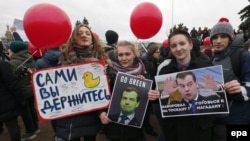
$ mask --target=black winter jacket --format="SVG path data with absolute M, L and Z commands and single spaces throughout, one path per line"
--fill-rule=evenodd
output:
M 17 79 L 13 73 L 11 69 L 11 65 L 9 63 L 2 60 L 0 60 L 0 121 L 2 121 L 17 117 L 20 113 L 20 100 L 19 88 L 17 84 Z
M 55 120 L 56 122 L 56 136 L 69 140 L 75 139 L 81 137 L 88 136 L 92 136 L 96 135 L 100 128 L 100 124 L 101 124 L 100 120 L 98 116 L 99 112 L 97 111 L 93 111 L 95 112 L 86 113 L 78 115 L 68 117 L 60 119 Z
M 18 78 L 18 83 L 17 83 L 20 88 L 21 92 L 22 100 L 33 97 L 33 92 L 31 82 L 31 74 L 28 72 L 27 71 L 28 68 L 34 68 L 35 61 L 34 60 L 31 54 L 29 54 L 28 50 L 23 50 L 16 53 L 11 57 L 10 63 L 12 67 L 13 72 Z
M 209 129 L 211 131 L 212 128 L 215 122 L 215 116 L 211 115 L 201 115 L 197 116 L 193 116 L 173 117 L 168 117 L 163 119 L 163 124 L 164 134 L 165 134 L 167 138 L 166 140 L 171 140 L 171 141 L 175 140 L 177 141 L 177 137 L 180 136 L 181 136 L 178 132 L 178 131 L 185 130 L 186 127 L 193 127 L 193 129 L 204 132 L 203 131 L 208 133 Z M 176 60 L 172 58 L 171 62 L 160 70 L 159 75 L 168 74 L 178 72 L 180 71 L 178 67 L 177 62 Z M 213 65 L 209 62 L 206 62 L 198 58 L 195 58 L 193 57 L 187 69 L 188 70 L 196 69 L 206 67 L 212 66 Z M 190 136 L 190 134 L 194 134 L 194 131 L 190 130 L 190 131 L 183 134 L 186 134 L 182 136 Z M 210 137 L 205 136 L 202 138 L 207 139 L 212 138 Z M 198 139 L 198 134 L 197 137 Z

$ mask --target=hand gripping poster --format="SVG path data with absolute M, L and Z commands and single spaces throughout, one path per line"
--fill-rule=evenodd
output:
M 152 80 L 142 79 L 140 79 L 135 76 L 120 72 L 118 72 L 117 75 L 112 94 L 111 101 L 108 112 L 108 117 L 114 122 L 118 124 L 140 128 L 141 128 L 143 122 L 147 107 L 148 103 L 148 92 L 151 88 L 152 84 Z
M 40 120 L 47 120 L 56 119 L 68 116 L 80 114 L 101 109 L 107 108 L 110 101 L 110 95 L 108 83 L 106 76 L 104 73 L 105 65 L 103 59 L 102 61 L 98 61 L 81 64 L 75 64 L 66 66 L 62 66 L 51 68 L 38 70 L 32 73 L 32 81 L 35 100 Z
M 201 115 L 208 114 L 228 114 L 229 112 L 228 108 L 228 104 L 225 91 L 222 86 L 224 85 L 224 81 L 222 68 L 221 64 L 217 66 L 215 66 L 197 69 L 168 74 L 156 76 L 155 77 L 157 88 L 160 93 L 160 99 L 159 99 L 162 117 L 187 116 Z

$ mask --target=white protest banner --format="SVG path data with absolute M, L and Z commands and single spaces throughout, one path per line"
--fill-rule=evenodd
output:
M 33 72 L 32 77 L 33 89 L 37 108 L 40 120 L 48 120 L 60 118 L 68 116 L 75 115 L 105 108 L 107 108 L 110 101 L 110 95 L 107 78 L 104 72 L 105 66 L 104 60 L 98 61 L 81 64 L 76 64 L 67 66 L 63 66 L 52 68 L 44 69 Z

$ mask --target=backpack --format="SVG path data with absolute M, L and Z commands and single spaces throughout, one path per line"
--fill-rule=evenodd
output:
M 116 60 L 115 50 L 116 48 L 115 49 L 112 45 L 112 47 L 104 47 L 104 52 L 108 55 L 109 59 L 113 60 L 112 61 Z
M 241 64 L 240 60 L 241 62 L 241 56 L 243 55 L 241 55 L 245 50 L 244 48 L 240 48 L 234 51 L 233 52 L 230 56 L 232 67 L 235 74 L 238 78 L 240 78 L 241 70 Z

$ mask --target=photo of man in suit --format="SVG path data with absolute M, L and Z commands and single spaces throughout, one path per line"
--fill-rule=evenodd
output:
M 137 119 L 136 114 L 136 110 L 138 107 L 140 103 L 140 98 L 139 93 L 137 89 L 133 87 L 126 87 L 122 92 L 120 102 L 120 106 L 121 110 L 120 113 L 108 115 L 111 120 L 120 124 L 126 125 L 139 126 L 141 125 L 140 120 Z
M 202 96 L 197 93 L 198 87 L 198 83 L 196 82 L 196 78 L 194 74 L 190 71 L 187 72 L 183 73 L 178 73 L 176 77 L 176 82 L 178 86 L 180 92 L 183 98 L 182 102 L 183 102 L 189 105 L 190 107 L 191 112 L 193 113 L 197 112 L 196 105 L 195 106 L 195 101 L 201 100 L 200 101 L 205 99 L 206 98 Z M 173 101 L 172 103 L 174 103 Z
M 177 107 L 182 110 L 176 110 L 175 113 L 177 115 L 193 114 L 206 113 L 222 111 L 226 111 L 226 106 L 227 106 L 223 101 L 221 96 L 224 92 L 218 92 L 217 90 L 221 89 L 220 86 L 215 81 L 211 75 L 205 74 L 203 79 L 207 82 L 206 83 L 202 85 L 197 82 L 194 72 L 190 71 L 187 71 L 176 74 L 176 79 L 167 79 L 165 83 L 168 87 L 163 90 L 165 90 L 164 94 L 169 95 L 177 90 L 181 95 L 181 99 L 171 101 L 170 105 Z M 206 92 L 206 94 L 204 97 L 204 91 L 200 91 L 201 87 L 206 89 L 210 89 L 211 91 Z M 172 89 L 174 91 L 168 91 Z M 169 87 L 174 87 L 172 88 Z

